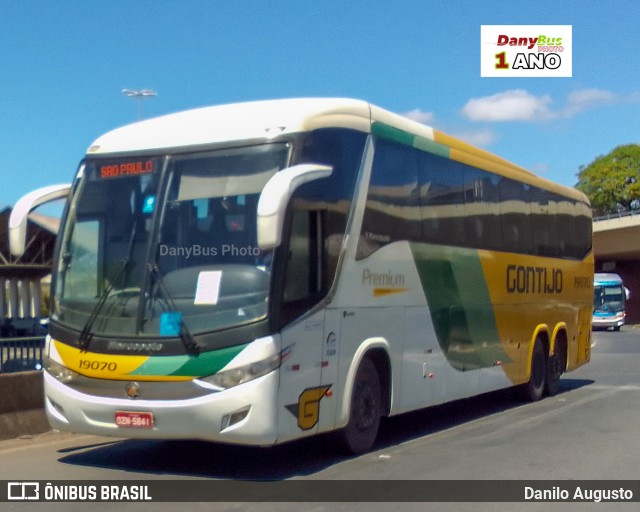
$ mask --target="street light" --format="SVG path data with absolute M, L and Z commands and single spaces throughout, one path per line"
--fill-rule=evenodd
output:
M 153 97 L 158 95 L 155 91 L 148 89 L 137 90 L 127 89 L 123 89 L 122 93 L 129 97 L 133 98 L 137 101 L 138 105 L 138 120 L 142 119 L 142 102 L 143 98 L 148 97 Z

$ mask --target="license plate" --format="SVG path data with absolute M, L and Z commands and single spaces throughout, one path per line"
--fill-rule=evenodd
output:
M 153 413 L 149 412 L 116 411 L 115 416 L 115 424 L 120 427 L 149 429 L 153 427 L 154 422 Z

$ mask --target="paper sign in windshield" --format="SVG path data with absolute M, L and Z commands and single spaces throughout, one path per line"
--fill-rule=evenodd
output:
M 204 271 L 199 273 L 194 302 L 195 305 L 216 305 L 218 301 L 222 271 Z

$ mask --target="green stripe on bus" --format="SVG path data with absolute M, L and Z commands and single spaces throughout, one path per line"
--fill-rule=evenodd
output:
M 388 125 L 380 122 L 372 122 L 372 133 L 377 136 L 389 140 L 405 145 L 411 146 L 417 149 L 450 159 L 450 148 L 444 145 L 427 138 L 418 136 L 400 129 Z
M 471 249 L 415 243 L 411 247 L 431 315 L 438 342 L 447 359 L 454 368 L 463 371 L 493 366 L 499 361 L 506 363 L 511 361 L 501 345 L 494 312 L 478 252 Z
M 139 367 L 130 375 L 161 376 L 194 376 L 198 377 L 210 375 L 219 371 L 223 368 L 248 345 L 243 345 L 205 352 L 195 355 L 165 356 L 151 356 Z
M 413 146 L 418 149 L 434 154 L 441 157 L 450 158 L 450 148 L 447 146 L 438 143 L 432 140 L 425 138 L 416 136 L 414 142 Z

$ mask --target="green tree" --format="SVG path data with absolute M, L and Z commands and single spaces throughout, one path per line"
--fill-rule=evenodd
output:
M 640 209 L 640 145 L 636 144 L 620 145 L 606 155 L 598 157 L 588 165 L 580 167 L 576 188 L 585 193 L 590 199 L 595 216 Z

